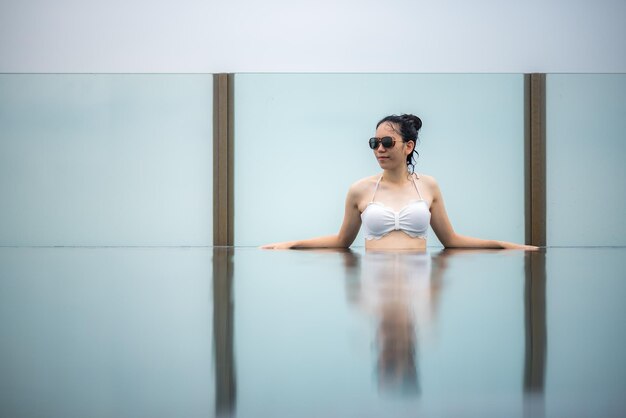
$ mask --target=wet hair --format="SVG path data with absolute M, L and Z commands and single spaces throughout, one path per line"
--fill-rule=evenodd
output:
M 403 142 L 414 141 L 414 148 L 412 153 L 406 156 L 406 163 L 410 173 L 412 173 L 415 166 L 416 156 L 419 157 L 419 154 L 416 150 L 419 129 L 422 127 L 422 122 L 420 118 L 411 114 L 403 114 L 399 115 L 394 115 L 386 116 L 377 123 L 376 128 L 378 128 L 381 124 L 386 122 L 390 123 L 393 130 L 401 136 Z

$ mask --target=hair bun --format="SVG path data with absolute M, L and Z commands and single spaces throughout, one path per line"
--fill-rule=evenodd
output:
M 416 130 L 419 131 L 422 126 L 422 122 L 420 118 L 417 116 L 410 114 L 403 114 L 402 117 L 413 124 Z

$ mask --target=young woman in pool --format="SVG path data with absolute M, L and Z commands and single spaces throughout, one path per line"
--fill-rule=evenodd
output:
M 422 250 L 426 248 L 426 237 L 429 224 L 445 248 L 488 248 L 533 250 L 537 247 L 492 240 L 487 240 L 460 235 L 455 232 L 447 215 L 441 192 L 435 179 L 430 176 L 413 172 L 415 147 L 422 122 L 418 116 L 404 114 L 387 116 L 377 123 L 375 138 L 370 139 L 369 143 L 379 164 L 383 171 L 382 175 L 376 175 L 359 180 L 350 187 L 346 198 L 344 219 L 338 234 L 302 240 L 275 243 L 261 246 L 266 249 L 311 248 L 347 248 L 352 244 L 362 224 L 365 231 L 365 249 L 386 250 Z

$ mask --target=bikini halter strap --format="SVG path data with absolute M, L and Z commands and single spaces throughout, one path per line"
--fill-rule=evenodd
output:
M 417 186 L 416 179 L 419 179 L 419 176 L 416 172 L 415 174 L 415 178 L 412 177 L 412 183 L 413 183 L 417 193 L 421 201 L 423 199 L 419 190 Z
M 371 202 L 374 202 L 374 199 L 378 188 L 381 180 L 382 180 L 382 175 L 381 175 L 378 180 L 376 184 L 374 192 L 371 199 Z
M 418 187 L 417 186 L 416 179 L 420 178 L 418 173 L 414 173 L 415 175 L 415 179 L 412 175 L 411 178 L 412 182 L 418 195 L 421 201 L 422 200 L 423 200 L 420 192 Z M 374 202 L 374 200 L 377 190 L 382 179 L 382 174 L 377 181 L 375 187 L 374 192 L 373 194 L 370 202 Z

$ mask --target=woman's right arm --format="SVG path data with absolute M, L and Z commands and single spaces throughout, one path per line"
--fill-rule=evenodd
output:
M 353 243 L 359 231 L 361 224 L 360 212 L 358 208 L 358 201 L 359 195 L 358 188 L 355 183 L 349 190 L 345 202 L 345 210 L 343 222 L 338 234 L 302 240 L 282 242 L 264 245 L 260 248 L 267 249 L 286 249 L 309 248 L 347 248 Z

